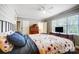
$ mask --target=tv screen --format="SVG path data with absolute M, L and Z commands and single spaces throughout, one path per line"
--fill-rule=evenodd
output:
M 55 32 L 63 32 L 63 27 L 55 27 Z

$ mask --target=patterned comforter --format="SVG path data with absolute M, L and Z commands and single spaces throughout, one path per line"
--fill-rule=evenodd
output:
M 64 53 L 70 51 L 72 52 L 76 50 L 75 49 L 73 42 L 68 39 L 62 38 L 57 36 L 45 34 L 31 34 L 33 35 L 29 35 L 33 41 L 34 41 L 38 48 L 40 53 L 43 54 L 51 54 L 60 53 Z

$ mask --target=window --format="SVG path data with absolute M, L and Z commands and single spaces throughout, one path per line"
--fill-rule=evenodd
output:
M 58 20 L 57 21 L 57 26 L 59 27 L 63 27 L 63 33 L 66 33 L 67 29 L 66 30 L 67 26 L 66 21 L 66 17 L 62 18 Z
M 1 32 L 3 32 L 3 21 L 1 21 Z
M 14 32 L 15 28 L 14 24 L 10 23 L 6 21 L 0 20 L 0 33 L 5 32 L 12 30 L 13 30 Z
M 67 24 L 66 23 L 66 18 L 67 17 L 56 20 L 53 20 L 52 23 L 52 32 L 55 32 L 55 27 L 63 27 L 63 30 L 65 34 L 67 30 L 66 29 Z
M 7 22 L 5 22 L 5 32 L 7 32 Z
M 6 29 L 8 32 L 8 21 L 7 24 L 7 29 Z
M 0 34 L 1 32 L 1 20 L 0 22 Z
M 56 20 L 53 20 L 52 23 L 52 32 L 55 32 L 55 28 L 57 25 L 56 24 Z
M 62 18 L 57 20 L 53 20 L 52 23 L 52 32 L 55 32 L 55 27 L 63 27 L 63 31 L 65 31 L 63 33 L 76 35 L 79 35 L 79 15 L 72 15 L 74 16 L 70 16 Z
M 68 28 L 68 33 L 71 34 L 78 34 L 78 25 L 69 25 Z
M 5 27 L 5 21 L 3 21 L 3 31 L 4 33 L 6 28 Z
M 8 21 L 8 31 L 10 31 L 10 23 Z
M 10 22 L 9 26 L 10 24 L 10 30 L 12 30 L 12 24 Z
M 78 26 L 78 15 L 76 15 L 68 17 L 68 33 L 71 34 L 78 34 L 78 29 L 79 31 Z

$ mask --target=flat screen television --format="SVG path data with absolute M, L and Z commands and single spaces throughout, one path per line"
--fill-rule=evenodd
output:
M 63 32 L 63 27 L 55 27 L 55 32 Z

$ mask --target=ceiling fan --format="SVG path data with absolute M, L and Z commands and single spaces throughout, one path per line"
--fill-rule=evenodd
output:
M 39 6 L 38 10 L 41 11 L 45 10 L 49 10 L 53 9 L 53 6 L 47 5 L 39 5 Z

